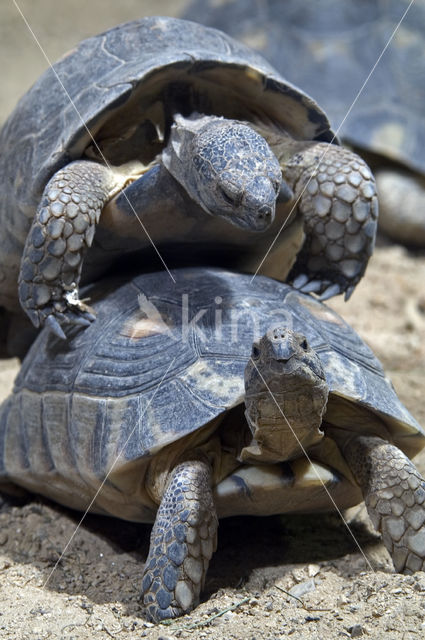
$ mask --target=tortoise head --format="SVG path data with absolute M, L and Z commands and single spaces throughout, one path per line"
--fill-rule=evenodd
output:
M 279 163 L 264 138 L 246 125 L 216 118 L 214 122 L 203 127 L 193 141 L 193 177 L 200 202 L 204 209 L 211 214 L 220 216 L 237 226 L 255 231 L 261 231 L 269 227 L 274 220 L 276 203 L 281 187 L 282 175 Z
M 306 338 L 303 334 L 295 332 L 288 328 L 279 326 L 271 329 L 257 342 L 253 344 L 251 358 L 245 370 L 245 381 L 246 391 L 250 394 L 268 389 L 272 392 L 280 392 L 289 385 L 294 385 L 304 386 L 304 380 L 309 384 L 323 383 L 325 376 L 321 362 L 316 352 L 310 346 Z
M 242 453 L 242 459 L 246 461 L 254 459 L 270 462 L 276 462 L 289 459 L 300 455 L 302 451 L 321 439 L 323 433 L 320 429 L 323 414 L 327 406 L 328 389 L 323 368 L 317 353 L 311 348 L 305 336 L 284 327 L 275 327 L 267 332 L 259 341 L 253 344 L 252 354 L 245 370 L 245 388 L 246 418 L 256 441 Z
M 250 127 L 240 122 L 215 116 L 202 116 L 198 114 L 192 114 L 189 119 L 177 114 L 171 131 L 169 141 L 162 154 L 164 164 L 177 181 L 182 185 L 190 197 L 205 211 L 211 215 L 223 218 L 238 227 L 255 231 L 261 231 L 269 227 L 274 219 L 277 198 L 289 200 L 293 197 L 293 193 L 282 179 L 282 172 L 278 161 L 265 139 Z

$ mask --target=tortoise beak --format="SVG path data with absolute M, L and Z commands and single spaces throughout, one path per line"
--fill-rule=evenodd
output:
M 290 360 L 297 352 L 292 340 L 291 341 L 287 335 L 279 340 L 274 339 L 271 344 L 273 356 L 279 362 L 286 362 Z
M 274 220 L 275 216 L 275 202 L 271 202 L 254 208 L 249 208 L 243 205 L 239 207 L 239 209 L 234 211 L 233 217 L 226 218 L 231 222 L 237 226 L 255 232 L 259 232 L 264 231 L 270 227 Z
M 250 228 L 255 231 L 261 231 L 266 229 L 274 222 L 277 194 L 270 180 L 263 176 L 257 176 L 246 186 L 241 205 L 241 209 L 245 210 L 246 219 Z

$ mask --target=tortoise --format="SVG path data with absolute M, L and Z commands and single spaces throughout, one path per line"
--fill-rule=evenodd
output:
M 260 51 L 285 76 L 316 97 L 327 113 L 342 139 L 359 150 L 372 167 L 376 178 L 380 204 L 380 229 L 391 238 L 408 245 L 425 247 L 425 132 L 424 106 L 425 102 L 425 61 L 424 54 L 425 8 L 423 3 L 394 0 L 378 0 L 374 2 L 355 2 L 351 0 L 318 0 L 301 4 L 295 0 L 280 2 L 269 0 L 259 3 L 254 0 L 230 2 L 219 6 L 214 2 L 193 0 L 185 12 L 185 16 L 223 30 Z
M 284 280 L 298 255 L 291 277 L 296 286 L 329 296 L 345 291 L 349 295 L 363 273 L 373 247 L 377 213 L 374 178 L 362 159 L 336 145 L 327 117 L 311 98 L 280 76 L 260 55 L 222 33 L 191 22 L 165 17 L 149 17 L 125 24 L 84 41 L 47 71 L 23 97 L 0 132 L 0 174 L 4 188 L 0 214 L 2 229 L 0 240 L 0 306 L 5 309 L 3 323 L 15 329 L 20 312 L 16 282 L 19 275 L 19 301 L 37 328 L 46 322 L 63 338 L 62 323 L 88 324 L 94 319 L 88 307 L 78 299 L 78 286 L 85 253 L 82 281 L 89 283 L 111 270 L 134 264 L 151 271 L 158 256 L 170 266 L 202 262 L 255 271 L 268 255 L 264 272 Z
M 365 500 L 371 518 L 390 553 L 396 570 L 408 573 L 425 568 L 425 483 L 409 458 L 424 446 L 425 432 L 398 399 L 377 358 L 342 318 L 316 298 L 263 275 L 251 282 L 251 276 L 215 268 L 190 267 L 175 271 L 175 286 L 165 271 L 140 275 L 125 283 L 95 284 L 97 321 L 86 329 L 66 325 L 66 343 L 46 328 L 38 336 L 24 361 L 12 393 L 0 408 L 0 482 L 3 491 L 10 482 L 74 508 L 106 514 L 137 522 L 154 522 L 142 583 L 146 613 L 154 622 L 188 612 L 197 604 L 212 553 L 216 546 L 217 517 L 327 511 L 346 508 Z

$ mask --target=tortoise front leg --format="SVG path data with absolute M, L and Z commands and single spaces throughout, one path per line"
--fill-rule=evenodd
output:
M 406 573 L 425 570 L 425 482 L 411 461 L 396 447 L 378 437 L 359 436 L 350 440 L 344 450 L 344 456 L 350 467 L 362 490 L 369 515 L 376 529 L 382 533 L 382 539 L 392 558 L 396 571 Z
M 217 518 L 211 490 L 211 467 L 208 462 L 197 460 L 188 460 L 177 465 L 172 471 L 155 520 L 151 535 L 150 548 L 144 571 L 142 583 L 142 591 L 149 618 L 156 622 L 179 616 L 190 611 L 198 604 L 210 559 L 216 547 Z
M 283 177 L 293 190 L 298 209 L 303 216 L 306 238 L 302 249 L 289 276 L 294 286 L 304 292 L 320 293 L 322 300 L 346 291 L 347 299 L 364 273 L 374 247 L 377 224 L 378 209 L 374 177 L 366 164 L 355 152 L 325 143 L 293 143 L 294 148 L 299 147 L 299 151 L 293 154 L 284 166 Z
M 22 306 L 36 327 L 48 324 L 59 337 L 66 338 L 60 324 L 67 323 L 87 325 L 95 318 L 89 309 L 78 297 L 78 285 L 85 251 L 91 246 L 96 226 L 105 203 L 109 200 L 113 191 L 117 189 L 117 179 L 113 172 L 105 166 L 94 162 L 84 160 L 73 162 L 56 173 L 46 186 L 26 242 L 22 258 L 19 279 L 19 297 Z

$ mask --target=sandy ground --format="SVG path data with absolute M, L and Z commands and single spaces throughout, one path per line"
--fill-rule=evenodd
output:
M 66 554 L 51 576 L 54 565 L 75 532 L 80 515 L 37 501 L 0 512 L 0 640 L 83 639 L 190 638 L 270 640 L 288 636 L 295 639 L 361 637 L 412 640 L 425 636 L 425 575 L 422 571 L 413 576 L 395 575 L 378 535 L 372 531 L 361 505 L 345 514 L 365 556 L 360 553 L 340 518 L 336 515 L 235 519 L 220 522 L 219 547 L 211 563 L 202 604 L 190 615 L 170 624 L 155 627 L 145 621 L 138 597 L 142 568 L 147 552 L 149 528 L 90 515 L 74 536 Z M 360 333 L 383 362 L 403 402 L 421 423 L 425 425 L 425 257 L 381 240 L 366 275 L 348 304 L 338 299 L 331 303 Z M 117 23 L 146 14 L 171 12 L 177 14 L 186 2 L 78 1 L 60 3 L 60 13 L 54 0 L 20 1 L 19 5 L 50 59 L 54 59 L 80 39 Z M 47 64 L 12 2 L 4 0 L 0 8 L 0 41 L 3 61 L 0 118 L 1 122 L 17 100 Z M 13 360 L 0 362 L 0 398 L 7 396 L 18 366 Z M 425 455 L 417 457 L 417 465 L 425 474 Z

